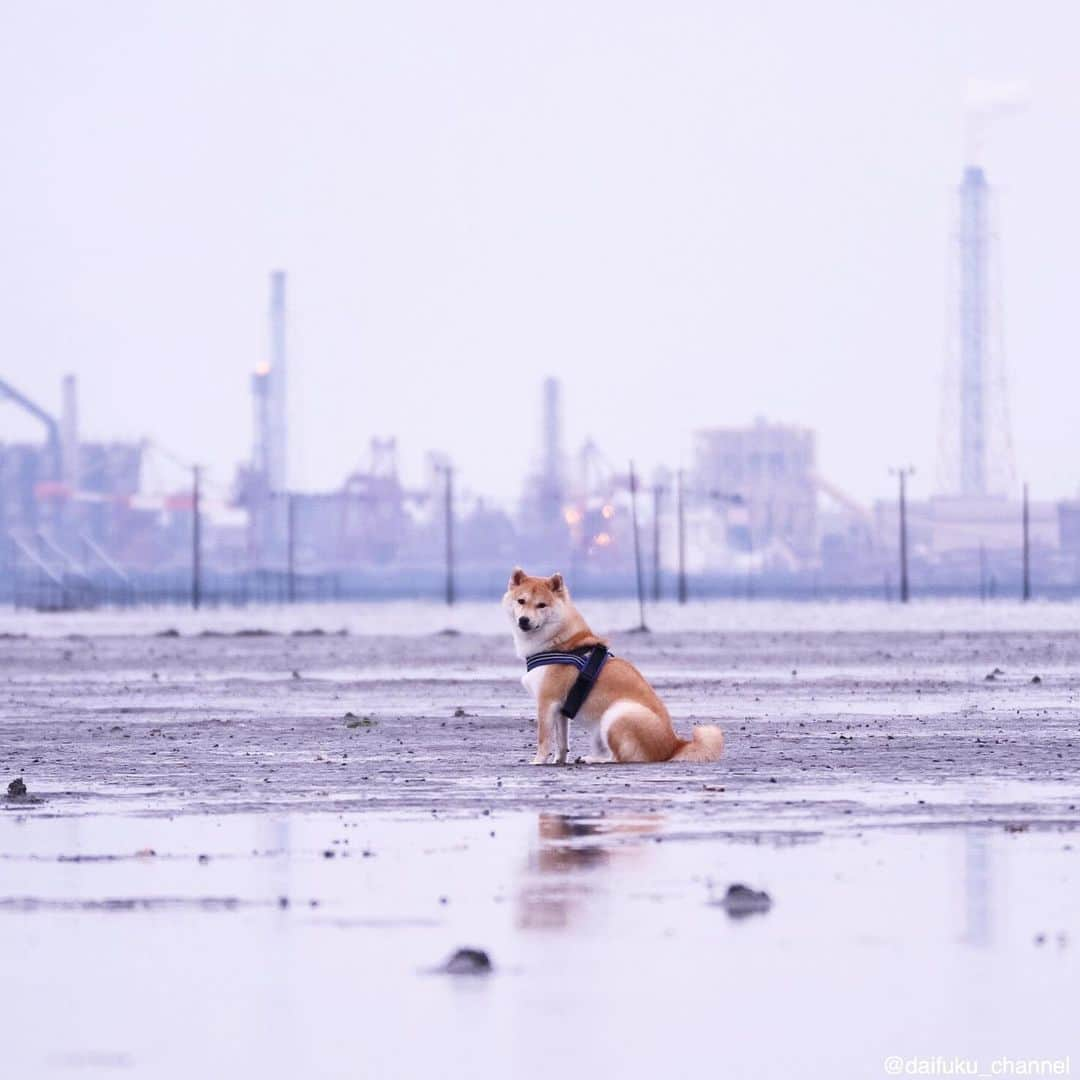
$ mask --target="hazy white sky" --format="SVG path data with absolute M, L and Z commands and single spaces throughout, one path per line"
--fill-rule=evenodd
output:
M 695 427 L 747 423 L 756 415 L 816 427 L 823 473 L 861 498 L 890 490 L 889 463 L 914 461 L 916 494 L 933 486 L 944 340 L 946 263 L 962 154 L 962 96 L 968 78 L 1027 80 L 1033 107 L 991 130 L 985 157 L 999 195 L 1011 402 L 1018 465 L 1038 496 L 1074 493 L 1080 482 L 1080 212 L 1080 6 L 1048 2 L 534 2 L 303 2 L 6 0 L 0 8 L 1 373 L 48 408 L 57 408 L 62 373 L 80 375 L 84 432 L 90 437 L 153 436 L 182 455 L 207 462 L 222 487 L 250 448 L 249 372 L 266 351 L 267 271 L 288 269 L 294 336 L 291 363 L 294 482 L 330 488 L 366 456 L 371 434 L 397 434 L 411 479 L 428 447 L 449 451 L 469 488 L 512 495 L 537 448 L 541 377 L 552 372 L 565 380 L 567 443 L 594 436 L 613 460 L 679 463 Z M 36 433 L 11 405 L 0 405 L 0 439 Z

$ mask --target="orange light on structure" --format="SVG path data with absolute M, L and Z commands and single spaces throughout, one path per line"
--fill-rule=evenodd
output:
M 567 524 L 571 526 L 576 525 L 582 520 L 582 513 L 573 507 L 567 507 L 564 512 L 564 518 Z
M 605 532 L 601 532 L 594 537 L 594 542 L 597 546 L 602 547 L 608 546 L 612 543 L 612 539 L 611 535 Z
M 271 365 L 267 362 L 264 361 L 257 364 L 254 370 L 255 375 L 263 377 L 267 376 L 271 370 Z
M 36 500 L 59 499 L 69 498 L 72 494 L 71 488 L 65 483 L 57 481 L 43 481 L 34 485 L 34 495 Z
M 609 520 L 614 517 L 615 510 L 613 506 L 609 504 L 602 506 L 601 512 L 602 518 Z

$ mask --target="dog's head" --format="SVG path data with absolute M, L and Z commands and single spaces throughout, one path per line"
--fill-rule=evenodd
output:
M 516 567 L 511 575 L 503 602 L 504 609 L 511 621 L 515 640 L 518 644 L 521 655 L 528 655 L 543 648 L 546 643 L 557 637 L 571 610 L 569 592 L 561 574 L 557 573 L 545 578 L 527 575 L 522 569 Z

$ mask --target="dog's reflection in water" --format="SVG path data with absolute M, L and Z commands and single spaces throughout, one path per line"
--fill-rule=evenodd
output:
M 575 817 L 542 812 L 538 817 L 538 847 L 530 853 L 519 894 L 518 926 L 523 929 L 562 929 L 586 907 L 589 896 L 603 891 L 599 883 L 591 878 L 592 873 L 619 862 L 641 858 L 645 848 L 636 841 L 661 831 L 662 819 L 659 815 Z

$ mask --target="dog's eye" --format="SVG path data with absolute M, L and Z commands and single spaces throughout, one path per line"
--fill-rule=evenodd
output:
M 524 605 L 527 601 L 523 598 L 519 598 L 518 601 L 519 604 Z
M 548 604 L 544 603 L 539 603 L 536 605 L 538 609 L 546 608 Z

